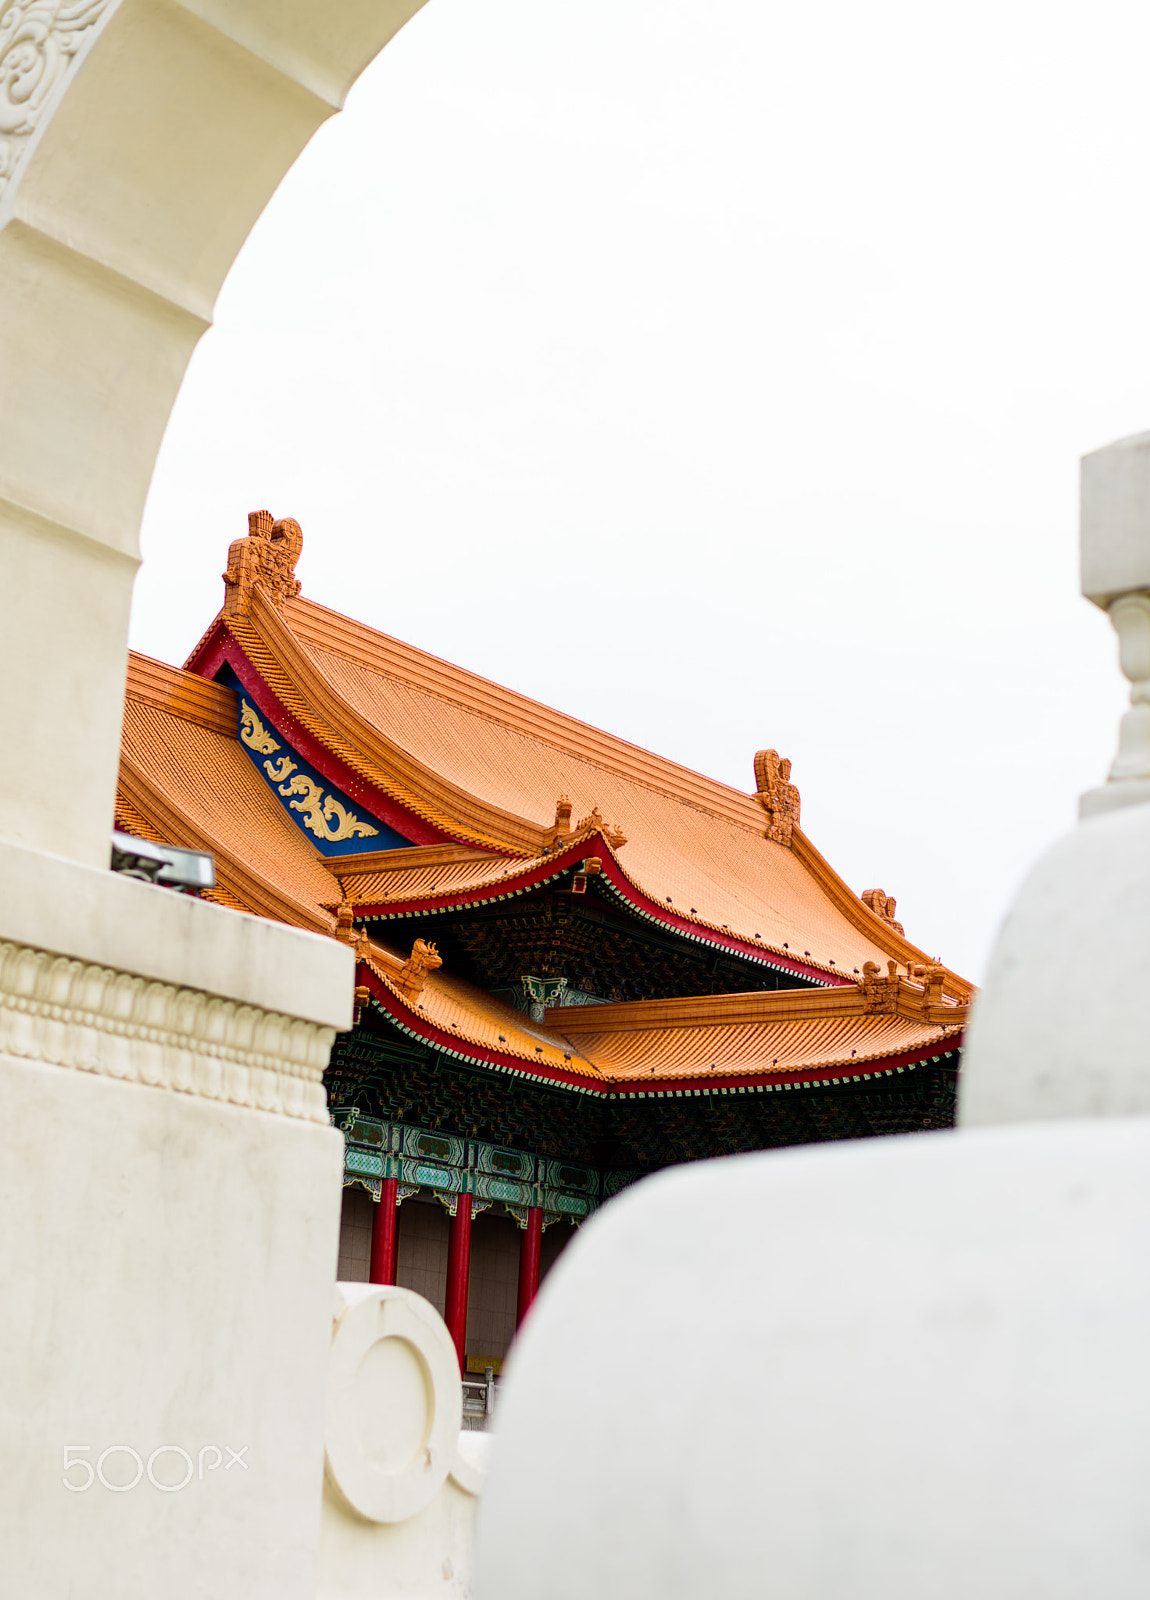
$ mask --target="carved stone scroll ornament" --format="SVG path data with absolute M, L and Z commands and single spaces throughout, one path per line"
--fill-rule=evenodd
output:
M 329 1120 L 322 1077 L 329 1058 L 335 1030 L 224 999 L 19 945 L 0 943 L 0 1055 L 42 1062 L 124 1081 L 324 1124 Z
M 887 923 L 900 935 L 904 935 L 904 926 L 894 918 L 897 903 L 894 897 L 887 896 L 882 889 L 870 889 L 862 893 L 861 899 L 873 913 Z
M 78 61 L 81 52 L 94 38 L 96 24 L 115 7 L 109 0 L 0 0 L 0 197 L 16 177 L 20 164 L 31 148 L 32 139 Z
M 757 752 L 754 759 L 756 797 L 769 819 L 763 836 L 786 846 L 790 846 L 793 828 L 798 826 L 800 821 L 800 794 L 798 788 L 790 782 L 791 762 L 788 758 L 780 758 L 776 750 L 770 749 Z
M 250 614 L 252 597 L 257 586 L 272 603 L 278 606 L 299 594 L 302 586 L 293 573 L 302 550 L 303 536 L 299 523 L 291 518 L 274 520 L 269 511 L 261 510 L 249 514 L 249 531 L 247 537 L 233 542 L 229 548 L 228 566 L 223 576 L 225 587 L 224 616 L 241 616 Z

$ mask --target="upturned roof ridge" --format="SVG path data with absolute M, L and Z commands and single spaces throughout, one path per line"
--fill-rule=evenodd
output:
M 829 987 L 784 989 L 599 1004 L 593 1007 L 551 1007 L 543 1014 L 546 1025 L 570 1035 L 694 1028 L 836 1018 L 861 1017 L 879 1014 L 861 983 Z M 922 991 L 904 980 L 899 980 L 901 993 L 887 1014 L 904 1016 L 905 1020 L 946 1028 L 962 1028 L 969 1010 L 966 1004 L 953 1002 L 927 1006 Z
M 381 631 L 356 622 L 315 601 L 299 597 L 284 604 L 280 614 L 298 637 L 300 631 L 291 625 L 292 616 L 322 617 L 362 646 L 365 638 L 425 669 L 424 674 L 405 675 L 391 659 L 379 665 L 388 678 L 519 734 L 691 807 L 761 834 L 761 815 L 754 796 L 557 709 Z M 343 649 L 327 640 L 318 646 L 358 667 L 369 666 L 350 644 Z M 445 676 L 481 694 L 466 695 L 450 692 L 443 682 Z M 500 715 L 493 706 L 521 707 L 521 716 Z M 668 787 L 667 778 L 677 781 L 674 789 Z M 697 785 L 700 792 L 685 792 Z M 305 647 L 317 641 L 303 640 Z M 583 736 L 572 740 L 572 732 Z
M 237 695 L 227 687 L 207 680 L 196 674 L 130 649 L 129 654 L 125 697 L 153 705 L 179 718 L 234 737 L 237 729 Z
M 227 617 L 225 624 L 258 672 L 285 708 L 349 768 L 398 802 L 401 806 L 453 839 L 504 854 L 530 854 L 538 845 L 539 826 L 468 796 L 404 749 L 346 703 L 328 679 L 306 643 L 286 622 L 279 608 L 269 605 L 257 591 L 250 618 Z M 389 768 L 365 754 L 301 693 L 280 663 L 267 634 L 286 634 L 302 659 L 295 666 L 310 669 L 324 691 L 315 698 L 329 698 L 338 705 L 340 715 L 365 735 L 364 743 L 384 746 L 394 765 Z M 496 837 L 487 826 L 479 826 L 421 796 L 406 779 L 393 769 L 403 764 L 419 776 L 428 789 L 458 802 L 487 814 L 488 821 L 507 824 L 503 837 Z M 286 648 L 286 640 L 277 640 L 281 652 Z

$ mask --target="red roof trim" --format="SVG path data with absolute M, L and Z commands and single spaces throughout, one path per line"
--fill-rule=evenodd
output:
M 414 846 L 459 841 L 413 813 L 365 779 L 328 750 L 283 704 L 262 678 L 234 637 L 221 626 L 221 638 L 211 637 L 197 653 L 195 670 L 202 676 L 216 676 L 224 665 L 230 666 L 261 713 L 294 748 L 331 783 L 367 809 L 377 818 L 409 839 Z
M 948 1054 L 962 1047 L 963 1032 L 895 1055 L 827 1068 L 797 1070 L 789 1073 L 706 1074 L 687 1078 L 661 1078 L 651 1074 L 647 1079 L 605 1082 L 508 1053 L 496 1051 L 441 1029 L 393 994 L 367 964 L 357 963 L 356 984 L 364 986 L 405 1031 L 412 1033 L 433 1046 L 476 1063 L 500 1067 L 513 1074 L 545 1083 L 561 1084 L 594 1094 L 628 1098 L 647 1097 L 658 1091 L 663 1099 L 677 1094 L 745 1088 L 797 1086 L 815 1087 L 827 1083 L 841 1084 L 915 1066 L 940 1054 Z
M 613 890 L 632 910 L 668 930 L 713 948 L 721 949 L 829 987 L 851 985 L 852 976 L 809 966 L 766 945 L 745 940 L 670 912 L 640 890 L 626 877 L 614 856 L 597 834 L 539 861 L 522 872 L 474 889 L 466 888 L 399 901 L 362 901 L 356 905 L 356 920 L 392 921 L 418 914 L 442 911 L 458 906 L 485 904 L 541 885 L 589 856 L 597 857 Z

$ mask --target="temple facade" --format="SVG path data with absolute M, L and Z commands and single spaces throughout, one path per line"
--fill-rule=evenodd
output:
M 214 855 L 217 902 L 344 941 L 356 950 L 356 1026 L 337 1040 L 326 1079 L 331 1117 L 346 1139 L 340 1278 L 402 1284 L 426 1295 L 446 1317 L 464 1371 L 498 1367 L 546 1272 L 581 1221 L 631 1182 L 676 1162 L 777 1146 L 949 1126 L 971 985 L 909 943 L 883 890 L 851 891 L 805 836 L 789 762 L 768 748 L 753 756 L 754 790 L 742 794 L 303 599 L 294 572 L 303 541 L 298 523 L 258 511 L 229 551 L 223 607 L 181 670 L 133 654 L 129 667 L 116 821 L 123 833 Z

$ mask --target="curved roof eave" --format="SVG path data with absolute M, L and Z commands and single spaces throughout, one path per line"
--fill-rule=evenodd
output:
M 789 1070 L 736 1072 L 731 1069 L 676 1077 L 654 1075 L 640 1079 L 610 1077 L 599 1069 L 591 1057 L 578 1052 L 576 1038 L 567 1039 L 551 1027 L 530 1026 L 531 1036 L 547 1041 L 528 1055 L 525 1049 L 498 1049 L 471 1037 L 457 1025 L 450 1026 L 421 1013 L 422 1007 L 403 994 L 377 963 L 362 958 L 357 962 L 356 982 L 396 1031 L 462 1064 L 537 1083 L 540 1087 L 621 1098 L 673 1098 L 789 1091 L 799 1088 L 835 1087 L 900 1074 L 953 1053 L 963 1042 L 962 1026 L 941 1027 L 928 1039 L 901 1051 L 871 1054 L 857 1059 L 830 1060 Z

